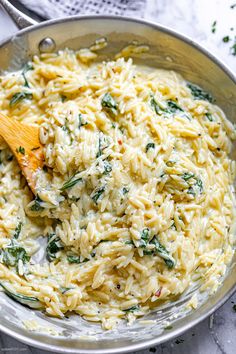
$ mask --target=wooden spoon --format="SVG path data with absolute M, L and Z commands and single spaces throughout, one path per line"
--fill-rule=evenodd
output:
M 15 156 L 22 171 L 33 193 L 35 194 L 36 183 L 36 179 L 35 172 L 43 167 L 44 161 L 43 147 L 39 140 L 39 128 L 27 125 L 26 125 L 12 118 L 6 116 L 0 113 L 0 135 L 5 141 L 9 146 Z

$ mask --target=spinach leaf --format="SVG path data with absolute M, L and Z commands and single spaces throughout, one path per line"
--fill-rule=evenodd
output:
M 147 153 L 149 149 L 154 149 L 155 148 L 155 144 L 153 143 L 148 143 L 146 146 L 145 150 Z
M 172 113 L 175 113 L 181 111 L 179 112 L 184 112 L 184 111 L 175 101 L 171 100 L 167 100 L 168 111 Z
M 205 91 L 200 87 L 196 85 L 189 83 L 187 83 L 187 87 L 190 89 L 191 93 L 195 100 L 196 99 L 201 100 L 205 100 L 211 102 L 213 102 L 213 98 L 210 93 L 209 93 Z
M 42 306 L 40 302 L 36 297 L 28 296 L 16 293 L 14 293 L 8 289 L 6 285 L 1 282 L 0 281 L 0 285 L 3 289 L 6 294 L 13 299 L 22 304 L 25 305 L 29 306 L 31 308 L 38 309 L 42 308 Z
M 56 255 L 59 251 L 64 249 L 64 246 L 63 246 L 59 237 L 57 237 L 55 233 L 53 233 L 48 235 L 48 241 L 46 249 L 46 252 L 47 258 L 49 261 L 50 262 L 57 258 Z
M 122 191 L 123 195 L 127 194 L 129 191 L 129 189 L 125 187 L 123 187 Z
M 9 266 L 13 267 L 18 265 L 19 260 L 20 260 L 25 264 L 30 261 L 30 257 L 27 253 L 24 248 L 20 246 L 13 243 L 4 249 L 3 249 L 0 256 L 1 262 L 7 266 Z
M 112 166 L 108 161 L 104 161 L 104 170 L 103 174 L 106 175 L 108 175 L 112 170 Z
M 36 211 L 36 212 L 41 211 L 45 208 L 41 206 L 42 201 L 43 202 L 39 196 L 37 195 L 39 194 L 37 194 L 34 200 L 34 203 L 30 208 L 31 211 Z
M 132 313 L 136 311 L 139 311 L 140 308 L 139 305 L 135 305 L 127 309 L 122 310 L 125 311 L 123 312 L 130 313 L 128 312 Z
M 62 294 L 64 294 L 68 291 L 74 288 L 68 287 L 60 287 L 60 290 Z
M 187 181 L 195 176 L 194 173 L 190 172 L 186 172 L 180 177 L 185 181 Z
M 20 102 L 25 99 L 32 99 L 33 97 L 32 93 L 21 91 L 23 92 L 18 92 L 13 95 L 11 99 L 9 104 L 11 108 L 12 107 L 16 105 Z
M 155 245 L 155 251 L 154 251 L 159 257 L 163 258 L 164 261 L 168 268 L 171 269 L 175 266 L 176 262 L 174 258 L 170 255 L 166 248 L 161 244 L 157 238 L 156 236 L 150 243 Z
M 187 193 L 195 197 L 197 193 L 202 194 L 203 190 L 203 183 L 201 179 L 199 177 L 199 179 L 195 177 L 196 182 L 195 183 L 195 184 L 189 187 L 187 191 Z
M 63 185 L 60 189 L 60 191 L 63 191 L 67 189 L 71 188 L 77 184 L 78 183 L 82 181 L 82 178 L 80 178 L 74 179 L 75 175 L 73 175 L 68 181 L 63 184 Z
M 23 223 L 21 222 L 19 222 L 15 229 L 15 231 L 13 235 L 13 238 L 18 239 L 21 232 Z
M 118 105 L 117 103 L 112 96 L 108 93 L 106 93 L 103 97 L 101 103 L 103 108 L 104 108 L 109 111 L 114 115 L 116 115 L 118 111 Z
M 86 258 L 82 260 L 81 261 L 81 257 L 76 255 L 70 254 L 72 255 L 67 255 L 67 261 L 72 264 L 78 264 L 83 263 L 88 261 L 90 260 Z
M 149 239 L 149 235 L 150 231 L 149 228 L 144 228 L 141 233 L 140 246 L 141 247 L 146 247 L 148 243 Z
M 92 199 L 95 203 L 96 205 L 99 199 L 101 199 L 102 195 L 105 191 L 105 186 L 101 186 L 103 187 L 100 187 L 96 189 L 95 190 L 92 194 L 91 197 Z
M 98 145 L 98 151 L 96 155 L 97 158 L 101 156 L 102 154 L 102 146 L 101 135 L 99 132 Z
M 153 94 L 151 94 L 151 97 L 150 104 L 153 109 L 156 113 L 157 114 L 159 115 L 162 114 L 163 110 L 158 104 L 156 100 L 155 99 Z
M 205 115 L 210 122 L 213 122 L 214 121 L 213 117 L 211 113 L 206 113 Z
M 33 70 L 33 68 L 32 63 L 28 62 L 24 67 L 22 71 L 22 75 L 24 80 L 24 86 L 29 88 L 30 86 L 26 77 L 26 73 L 31 70 Z
M 61 97 L 61 102 L 64 103 L 67 98 L 68 97 L 62 94 L 60 95 Z
M 89 123 L 85 121 L 84 122 L 82 114 L 80 112 L 78 116 L 79 122 L 78 128 L 80 129 L 83 125 L 84 126 L 88 124 Z

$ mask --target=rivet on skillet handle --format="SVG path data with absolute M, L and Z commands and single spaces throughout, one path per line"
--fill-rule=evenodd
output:
M 9 2 L 10 1 L 4 0 L 0 0 L 0 4 L 8 14 L 15 23 L 19 29 L 22 29 L 38 23 L 38 22 L 34 20 L 25 14 L 20 11 Z
M 51 38 L 49 37 L 45 37 L 47 38 L 42 39 L 39 44 L 38 47 L 40 52 L 43 53 L 50 53 L 54 51 L 56 47 L 55 41 Z

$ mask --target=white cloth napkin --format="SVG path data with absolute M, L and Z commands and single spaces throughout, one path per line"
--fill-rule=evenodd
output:
M 98 14 L 117 15 L 124 16 L 143 17 L 145 9 L 146 0 L 19 0 L 22 4 L 32 11 L 46 19 L 70 16 L 75 15 Z

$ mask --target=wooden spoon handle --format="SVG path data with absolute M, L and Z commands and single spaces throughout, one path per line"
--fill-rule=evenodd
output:
M 15 156 L 26 179 L 33 192 L 35 193 L 35 172 L 43 166 L 44 160 L 43 147 L 39 140 L 39 128 L 27 125 L 26 125 L 12 118 L 10 118 L 0 113 L 0 134 L 4 139 L 9 146 Z

